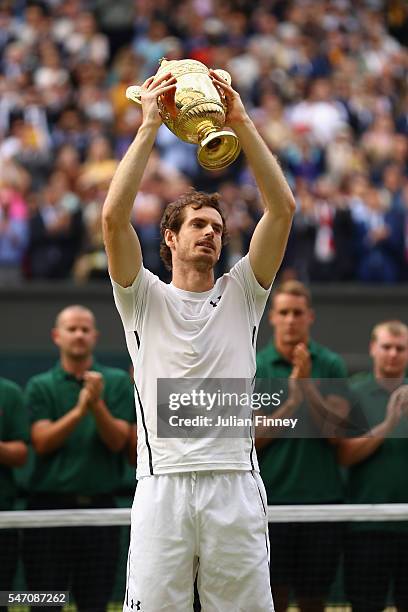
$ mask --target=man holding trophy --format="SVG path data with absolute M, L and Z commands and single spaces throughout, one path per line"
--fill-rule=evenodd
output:
M 271 285 L 282 260 L 295 208 L 294 198 L 278 164 L 248 117 L 239 95 L 231 86 L 227 72 L 209 70 L 199 62 L 185 60 L 178 62 L 163 62 L 157 74 L 126 94 L 142 106 L 143 122 L 114 176 L 103 209 L 104 236 L 115 300 L 125 330 L 127 344 L 134 366 L 138 437 L 138 482 L 133 509 L 124 610 L 191 612 L 193 605 L 193 583 L 196 575 L 202 610 L 269 612 L 274 610 L 269 580 L 269 551 L 265 492 L 259 473 L 251 430 L 245 438 L 158 436 L 158 387 L 162 379 L 254 379 L 256 368 L 256 335 Z M 215 282 L 214 269 L 227 232 L 218 194 L 188 193 L 166 207 L 161 224 L 161 256 L 173 275 L 169 286 L 143 267 L 140 244 L 130 221 L 133 204 L 161 121 L 181 138 L 199 144 L 198 160 L 206 169 L 225 167 L 235 159 L 241 145 L 258 186 L 265 210 L 252 236 L 249 253 Z

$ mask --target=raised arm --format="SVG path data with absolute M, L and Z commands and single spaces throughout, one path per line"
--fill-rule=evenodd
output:
M 215 72 L 210 71 L 211 76 L 214 82 L 225 94 L 228 104 L 228 111 L 226 122 L 238 136 L 250 167 L 252 171 L 259 189 L 265 209 L 263 215 L 254 231 L 250 245 L 249 254 L 252 269 L 259 283 L 265 288 L 269 287 L 281 264 L 286 246 L 294 213 L 296 207 L 294 197 L 277 161 L 261 137 L 245 110 L 238 93 Z
M 157 104 L 157 98 L 162 95 L 166 96 L 174 94 L 175 88 L 175 80 L 169 72 L 159 78 L 151 77 L 143 84 L 141 99 L 142 104 L 143 120 L 135 138 L 119 165 L 112 180 L 103 208 L 102 218 L 104 241 L 107 254 L 110 274 L 115 281 L 124 287 L 130 286 L 136 277 L 142 262 L 142 255 L 139 241 L 136 233 L 131 224 L 131 214 L 133 206 L 140 183 L 155 141 L 156 134 L 161 122 Z

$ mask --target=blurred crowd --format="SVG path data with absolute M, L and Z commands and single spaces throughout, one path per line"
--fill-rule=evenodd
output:
M 107 278 L 107 263 L 102 242 L 100 212 L 112 175 L 142 121 L 139 108 L 126 100 L 125 90 L 156 72 L 160 58 L 179 59 L 189 57 L 228 71 L 258 129 L 280 161 L 297 199 L 297 210 L 281 275 L 308 282 L 347 281 L 391 283 L 408 281 L 408 49 L 408 6 L 404 0 L 283 0 L 155 0 L 44 0 L 40 2 L 0 0 L 0 284 L 36 279 L 74 278 L 77 282 Z M 145 266 L 166 280 L 166 273 L 159 257 L 159 222 L 163 207 L 194 184 L 198 189 L 221 192 L 228 219 L 230 238 L 218 271 L 228 269 L 245 251 L 262 208 L 253 180 L 242 158 L 223 171 L 208 173 L 197 164 L 194 146 L 181 142 L 163 125 L 135 204 L 133 220 L 143 247 Z

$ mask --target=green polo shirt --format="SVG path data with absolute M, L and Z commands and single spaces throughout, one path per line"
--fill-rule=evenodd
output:
M 347 503 L 408 503 L 408 418 L 403 418 L 390 436 L 385 439 L 375 452 L 364 460 L 350 467 L 348 471 L 346 494 Z M 371 372 L 353 384 L 353 389 L 359 404 L 356 408 L 361 409 L 370 429 L 383 422 L 386 414 L 386 406 L 390 397 L 390 393 L 378 384 Z M 404 523 L 397 522 L 353 524 L 354 529 L 371 529 L 379 527 L 394 530 L 408 530 L 408 521 Z
M 29 439 L 29 423 L 28 416 L 23 404 L 23 395 L 21 390 L 15 383 L 0 377 L 0 440 L 4 442 L 11 441 L 22 441 L 28 443 Z M 13 504 L 17 491 L 13 468 L 0 464 L 0 510 L 9 510 L 13 508 Z
M 340 502 L 343 498 L 343 485 L 339 467 L 337 463 L 335 448 L 325 439 L 273 439 L 269 444 L 258 453 L 261 475 L 266 488 L 269 504 L 306 504 Z M 340 356 L 311 340 L 308 344 L 312 365 L 311 378 L 343 378 L 347 376 L 345 364 Z M 289 378 L 293 367 L 276 349 L 272 343 L 257 354 L 257 379 Z M 307 407 L 300 406 L 298 410 L 307 412 Z
M 120 486 L 123 470 L 123 462 L 122 453 L 115 453 L 109 450 L 100 437 L 93 414 L 89 412 L 81 420 L 62 446 L 55 451 L 44 455 L 36 455 L 30 488 L 33 493 L 80 494 L 84 495 L 113 494 Z M 83 382 L 63 370 L 59 362 L 54 368 L 29 380 L 26 390 L 26 401 L 31 417 L 31 423 L 44 419 L 55 421 L 67 413 L 76 405 Z M 130 422 L 134 421 L 134 407 L 133 388 L 128 374 L 121 370 L 104 366 L 94 362 L 90 369 L 101 373 L 104 379 L 103 399 L 112 415 L 116 418 Z

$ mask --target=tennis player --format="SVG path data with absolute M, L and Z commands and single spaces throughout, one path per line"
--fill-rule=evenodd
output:
M 167 378 L 232 378 L 253 379 L 256 369 L 255 350 L 258 327 L 273 280 L 282 260 L 295 208 L 294 198 L 278 164 L 253 125 L 237 93 L 212 70 L 212 82 L 225 94 L 228 104 L 227 123 L 239 138 L 263 200 L 264 213 L 253 233 L 249 251 L 230 271 L 214 282 L 214 270 L 227 231 L 217 195 L 189 192 L 167 207 L 161 222 L 161 255 L 173 274 L 169 286 L 143 267 L 140 244 L 130 221 L 133 204 L 161 122 L 156 99 L 161 95 L 172 112 L 177 112 L 174 101 L 175 79 L 171 73 L 147 79 L 142 87 L 142 124 L 114 176 L 103 208 L 103 229 L 115 301 L 125 329 L 128 349 L 134 365 L 138 437 L 138 485 L 132 510 L 132 522 L 124 610 L 148 612 L 191 612 L 193 604 L 193 582 L 196 574 L 203 612 L 267 612 L 274 611 L 269 579 L 266 499 L 251 435 L 246 438 L 161 438 L 157 436 L 157 380 Z

